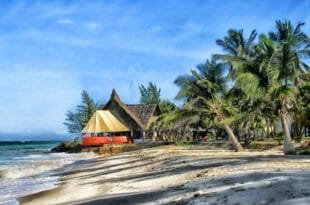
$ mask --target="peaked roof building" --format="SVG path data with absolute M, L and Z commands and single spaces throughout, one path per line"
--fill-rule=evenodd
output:
M 148 105 L 144 104 L 124 104 L 121 100 L 114 88 L 109 100 L 103 108 L 103 110 L 107 110 L 113 114 L 119 121 L 132 131 L 133 137 L 138 138 L 144 135 L 144 131 L 148 131 L 153 121 L 154 122 L 161 113 L 159 106 L 155 104 Z

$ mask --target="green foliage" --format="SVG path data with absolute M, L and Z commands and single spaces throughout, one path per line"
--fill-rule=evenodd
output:
M 145 104 L 159 104 L 161 100 L 160 99 L 160 95 L 161 89 L 157 87 L 154 83 L 150 82 L 146 88 L 144 85 L 139 86 L 140 94 L 140 103 Z
M 301 155 L 310 155 L 310 149 L 305 149 L 307 150 L 300 150 L 296 152 L 296 154 Z
M 242 29 L 229 29 L 225 38 L 215 41 L 223 50 L 225 54 L 215 54 L 204 63 L 198 65 L 187 74 L 177 77 L 175 83 L 179 88 L 176 99 L 184 101 L 183 107 L 178 108 L 170 101 L 160 99 L 161 89 L 151 82 L 147 86 L 139 85 L 140 95 L 140 104 L 159 104 L 163 114 L 159 119 L 160 127 L 169 130 L 175 122 L 186 121 L 181 125 L 204 128 L 225 128 L 226 131 L 233 127 L 250 135 L 258 131 L 265 132 L 264 128 L 272 126 L 279 116 L 288 115 L 289 111 L 294 111 L 294 123 L 301 127 L 309 124 L 310 114 L 310 82 L 309 65 L 306 63 L 310 56 L 310 39 L 302 30 L 304 23 L 299 23 L 295 26 L 289 21 L 276 21 L 275 30 L 267 34 L 258 35 L 254 29 L 249 36 L 245 36 Z M 65 124 L 71 133 L 79 133 L 98 106 L 84 90 L 82 96 L 82 104 L 78 106 L 76 112 L 68 111 Z M 283 140 L 283 132 L 274 137 L 280 144 Z M 291 137 L 285 132 L 287 140 Z
M 253 30 L 250 35 L 249 38 L 245 39 L 243 34 L 243 30 L 242 29 L 240 30 L 239 30 L 232 29 L 228 30 L 228 36 L 225 36 L 223 40 L 218 40 L 215 42 L 225 50 L 223 51 L 225 51 L 232 54 L 236 56 L 244 56 L 249 54 L 250 52 L 251 54 L 251 48 L 253 47 L 253 43 L 257 35 L 257 34 L 256 30 Z
M 214 56 L 231 65 L 231 70 L 228 76 L 234 84 L 235 89 L 241 89 L 243 94 L 243 98 L 239 98 L 239 102 L 235 103 L 240 109 L 240 112 L 248 113 L 248 115 L 244 115 L 243 126 L 246 130 L 250 127 L 256 128 L 258 123 L 262 125 L 258 127 L 263 127 L 273 122 L 275 113 L 279 114 L 282 124 L 287 124 L 286 117 L 282 117 L 288 115 L 289 110 L 293 110 L 297 105 L 299 93 L 302 89 L 298 89 L 301 80 L 300 77 L 304 72 L 309 70 L 309 66 L 302 60 L 310 57 L 310 39 L 301 29 L 304 23 L 298 23 L 295 28 L 290 21 L 276 21 L 276 28 L 274 32 L 270 32 L 268 35 L 260 34 L 258 43 L 254 43 L 255 36 L 253 32 L 248 39 L 254 39 L 245 43 L 242 30 L 229 30 L 228 35 L 222 40 L 218 40 L 217 42 L 227 54 L 218 54 Z M 285 144 L 287 148 L 291 147 L 289 132 L 284 132 L 287 140 Z M 300 116 L 304 116 L 300 111 Z
M 276 134 L 274 138 L 278 143 L 278 145 L 282 145 L 284 139 L 283 134 L 283 132 L 280 132 Z
M 300 142 L 302 138 L 303 132 L 304 127 L 310 124 L 310 73 L 308 70 L 308 73 L 301 75 L 301 81 L 299 82 L 298 89 L 299 90 L 296 102 L 294 107 L 294 111 L 293 122 L 295 127 L 295 131 L 294 135 L 296 136 L 295 141 Z
M 208 59 L 204 64 L 200 64 L 197 66 L 197 70 L 191 70 L 191 75 L 181 75 L 175 80 L 175 84 L 180 87 L 179 91 L 177 94 L 176 99 L 181 99 L 187 101 L 193 100 L 198 97 L 203 97 L 209 100 L 215 92 L 219 92 L 225 89 L 225 85 L 226 81 L 225 78 L 225 74 L 228 69 L 227 65 L 216 61 L 213 57 L 210 62 Z
M 293 150 L 291 151 L 289 151 L 285 154 L 290 155 L 297 155 L 297 151 Z
M 230 101 L 226 99 L 227 89 L 224 73 L 227 67 L 224 63 L 218 62 L 212 57 L 211 61 L 207 60 L 206 64 L 197 66 L 197 70 L 192 70 L 190 75 L 179 76 L 175 82 L 180 88 L 176 98 L 180 98 L 185 100 L 185 103 L 182 108 L 175 111 L 163 117 L 162 122 L 167 125 L 182 121 L 187 121 L 187 126 L 192 124 L 191 122 L 198 120 L 203 127 L 216 125 L 218 127 L 223 127 L 233 141 L 233 143 L 237 151 L 242 151 L 243 149 L 229 126 L 228 120 L 234 119 L 231 117 L 236 113 L 237 109 Z M 188 119 L 192 119 L 189 122 Z
M 97 109 L 99 109 L 99 105 L 96 103 L 94 101 L 90 96 L 85 90 L 83 90 L 81 96 L 82 94 L 82 102 L 81 104 L 77 106 L 76 111 L 71 111 L 69 110 L 66 115 L 67 116 L 64 123 L 67 126 L 68 132 L 77 134 L 81 132 L 84 127 Z
M 164 113 L 168 113 L 176 109 L 176 105 L 172 102 L 168 100 L 164 100 L 160 102 L 159 106 L 163 114 Z
M 225 54 L 214 54 L 211 60 L 207 60 L 206 63 L 198 65 L 196 70 L 190 70 L 190 74 L 180 76 L 175 80 L 175 84 L 180 88 L 175 99 L 184 99 L 184 104 L 182 108 L 169 113 L 162 117 L 163 123 L 168 125 L 176 121 L 193 118 L 195 115 L 199 119 L 204 119 L 204 127 L 213 126 L 223 127 L 224 124 L 233 126 L 251 135 L 259 132 L 268 134 L 265 127 L 272 127 L 279 116 L 287 115 L 290 110 L 294 111 L 295 115 L 295 120 L 301 125 L 307 124 L 309 119 L 310 101 L 309 78 L 306 72 L 309 71 L 309 65 L 302 60 L 310 58 L 310 38 L 301 30 L 304 23 L 299 23 L 294 27 L 290 21 L 276 21 L 276 28 L 274 32 L 259 35 L 258 41 L 256 42 L 257 33 L 254 29 L 248 37 L 244 37 L 243 30 L 230 29 L 223 40 L 217 40 L 216 43 L 223 48 Z M 279 143 L 283 141 L 283 133 L 275 137 Z M 281 117 L 282 121 L 287 117 Z M 290 136 L 286 136 L 289 142 Z M 286 131 L 285 135 L 290 135 Z

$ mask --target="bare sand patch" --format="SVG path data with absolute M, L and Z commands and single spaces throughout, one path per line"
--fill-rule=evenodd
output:
M 310 204 L 310 158 L 298 156 L 284 156 L 280 151 L 258 152 L 247 152 L 239 153 L 227 150 L 208 150 L 201 147 L 182 147 L 169 145 L 129 152 L 109 157 L 94 159 L 77 165 L 74 171 L 64 174 L 62 184 L 56 189 L 22 198 L 20 204 L 152 204 L 271 204 Z

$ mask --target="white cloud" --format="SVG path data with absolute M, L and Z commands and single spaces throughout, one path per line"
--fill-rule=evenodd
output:
M 152 26 L 149 30 L 149 32 L 153 33 L 157 33 L 161 31 L 162 29 L 162 27 L 158 25 L 154 26 Z
M 65 25 L 69 25 L 74 23 L 73 20 L 69 19 L 65 18 L 67 19 L 58 19 L 57 22 L 58 24 Z
M 85 27 L 90 30 L 95 30 L 101 27 L 101 25 L 99 23 L 95 22 L 89 22 L 85 24 Z

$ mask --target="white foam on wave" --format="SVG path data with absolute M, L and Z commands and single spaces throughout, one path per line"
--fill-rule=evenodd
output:
M 56 176 L 52 176 L 54 177 L 34 177 L 15 179 L 6 179 L 0 180 L 0 204 L 3 203 L 12 203 L 17 200 L 14 200 L 17 198 L 41 191 L 52 189 L 56 187 L 58 182 L 58 177 Z
M 12 165 L 8 167 L 2 167 L 3 170 L 1 172 L 1 178 L 17 179 L 19 178 L 33 176 L 49 171 L 55 169 L 57 169 L 67 164 L 74 162 L 73 160 L 71 161 L 68 160 L 64 161 L 57 160 L 53 161 L 48 161 L 34 162 L 30 162 L 27 164 L 16 165 Z
M 6 169 L 1 171 L 1 178 L 5 178 L 14 179 L 31 176 L 39 174 L 44 172 L 62 167 L 64 164 L 58 161 L 54 162 L 43 162 L 39 164 L 35 164 L 35 163 L 27 165 L 17 166 L 19 165 L 15 166 L 7 167 Z
M 50 170 L 54 170 L 62 167 L 68 164 L 70 164 L 80 159 L 87 159 L 95 157 L 95 155 L 90 153 L 88 154 L 77 154 L 55 153 L 49 153 L 45 154 L 35 154 L 17 157 L 14 158 L 15 162 L 14 164 L 8 164 L 5 166 L 0 166 L 0 178 L 8 178 L 15 179 L 23 177 L 34 176 L 46 172 Z
M 0 201 L 0 205 L 18 205 L 19 203 L 17 200 L 14 199 L 10 200 Z
M 46 153 L 42 154 L 33 154 L 21 156 L 14 157 L 10 163 L 4 164 L 0 166 L 0 205 L 5 204 L 16 204 L 16 199 L 25 196 L 42 191 L 51 189 L 55 188 L 58 184 L 59 177 L 55 175 L 55 174 L 70 170 L 75 166 L 69 165 L 74 162 L 80 160 L 85 160 L 98 157 L 95 154 L 91 153 L 71 154 L 61 153 Z M 66 166 L 66 169 L 63 167 Z

